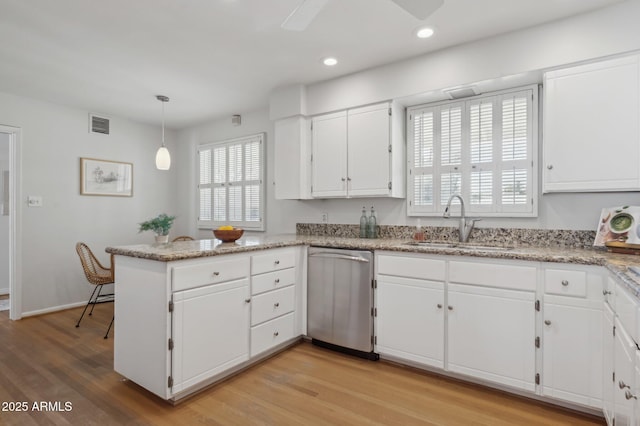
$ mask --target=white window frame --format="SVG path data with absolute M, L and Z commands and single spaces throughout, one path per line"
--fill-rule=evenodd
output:
M 199 229 L 215 229 L 223 225 L 229 225 L 251 231 L 264 231 L 266 227 L 266 208 L 265 167 L 266 163 L 265 150 L 266 133 L 258 133 L 237 138 L 220 141 L 197 146 L 197 165 L 196 180 L 197 186 L 196 193 L 198 218 L 197 223 Z M 225 212 L 226 220 L 214 220 L 214 187 L 229 187 L 229 150 L 225 151 L 225 159 L 226 169 L 224 183 L 214 183 L 215 172 L 213 151 L 218 148 L 227 148 L 234 145 L 242 145 L 242 180 L 231 183 L 233 185 L 242 187 L 241 203 L 243 220 L 229 220 L 229 200 L 228 191 L 225 200 Z M 244 150 L 247 143 L 259 141 L 259 179 L 249 181 L 245 180 L 245 163 Z M 259 184 L 259 221 L 245 221 L 245 186 Z M 209 183 L 201 183 L 201 164 L 200 157 L 202 151 L 211 151 L 210 161 L 211 177 Z M 200 217 L 201 207 L 201 190 L 210 188 L 211 218 L 207 220 Z
M 418 105 L 407 108 L 407 216 L 441 216 L 448 199 L 441 199 L 441 180 L 443 173 L 455 171 L 461 173 L 461 194 L 465 201 L 465 210 L 470 215 L 482 217 L 538 217 L 538 170 L 539 122 L 538 84 L 493 92 L 462 99 Z M 444 109 L 463 104 L 462 131 L 462 163 L 458 166 L 441 166 L 440 133 L 440 119 L 434 119 L 434 133 L 433 162 L 431 167 L 415 171 L 414 152 L 414 117 L 425 112 L 433 112 L 435 118 Z M 526 94 L 529 100 L 527 115 L 527 159 L 508 161 L 502 159 L 502 100 L 511 96 Z M 493 161 L 488 163 L 471 164 L 470 115 L 470 106 L 484 100 L 493 102 L 492 130 L 493 146 Z M 518 205 L 508 205 L 502 204 L 501 184 L 503 171 L 515 166 L 527 169 L 528 203 Z M 492 204 L 482 205 L 472 204 L 470 197 L 471 174 L 480 164 L 486 164 L 488 170 L 493 172 L 492 188 Z M 433 193 L 431 205 L 415 205 L 414 178 L 425 172 L 432 173 Z M 454 199 L 455 205 L 460 203 Z

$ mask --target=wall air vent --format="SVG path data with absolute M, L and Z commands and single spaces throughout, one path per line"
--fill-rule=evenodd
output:
M 480 94 L 474 86 L 461 86 L 445 89 L 442 91 L 447 94 L 450 99 L 457 99 L 469 97 L 474 96 Z
M 90 133 L 97 133 L 109 135 L 110 131 L 110 120 L 107 118 L 99 116 L 93 114 L 89 114 L 89 129 Z

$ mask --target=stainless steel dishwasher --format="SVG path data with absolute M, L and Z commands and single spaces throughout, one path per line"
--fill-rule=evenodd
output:
M 313 343 L 322 346 L 370 359 L 378 359 L 378 355 L 373 352 L 373 318 L 372 314 L 373 300 L 373 254 L 369 251 L 350 250 L 316 247 L 310 247 L 308 254 L 308 305 L 307 332 Z

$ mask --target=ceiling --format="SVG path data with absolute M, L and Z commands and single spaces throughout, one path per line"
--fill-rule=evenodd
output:
M 275 88 L 299 83 L 306 84 L 332 78 L 474 40 L 559 19 L 616 3 L 620 0 L 445 0 L 445 5 L 424 21 L 418 20 L 388 0 L 330 0 L 304 32 L 285 31 L 279 26 L 302 0 L 0 0 L 0 91 L 39 99 L 107 115 L 123 117 L 140 122 L 158 124 L 161 118 L 161 105 L 154 95 L 163 94 L 172 100 L 165 106 L 167 126 L 175 129 L 266 107 L 270 92 Z M 414 36 L 415 29 L 426 24 L 435 27 L 436 33 L 431 39 L 421 40 Z M 340 63 L 331 69 L 322 65 L 321 59 L 329 55 L 337 57 Z

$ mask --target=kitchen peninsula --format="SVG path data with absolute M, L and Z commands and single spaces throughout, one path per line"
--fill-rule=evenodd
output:
M 577 377 L 589 377 L 588 383 L 571 383 L 567 389 L 559 378 L 564 365 L 552 365 L 554 335 L 545 333 L 546 322 L 567 300 L 596 319 L 593 332 L 585 335 L 584 344 L 601 348 L 596 351 L 583 351 L 596 356 L 581 363 L 572 358 L 572 365 L 581 367 L 602 359 L 601 328 L 604 302 L 617 290 L 621 301 L 625 295 L 638 304 L 639 285 L 626 267 L 640 264 L 638 257 L 613 254 L 585 247 L 592 235 L 575 236 L 569 231 L 512 230 L 506 235 L 483 229 L 477 230 L 476 239 L 467 244 L 417 245 L 402 231 L 381 227 L 381 234 L 389 238 L 367 239 L 353 238 L 348 232 L 319 235 L 248 236 L 234 243 L 205 240 L 106 248 L 115 255 L 116 285 L 114 365 L 116 371 L 166 400 L 177 401 L 297 342 L 306 332 L 306 255 L 308 245 L 375 251 L 376 286 L 376 350 L 381 357 L 561 404 L 602 411 L 602 371 Z M 514 304 L 513 313 L 532 312 L 523 325 L 528 332 L 516 329 L 516 335 L 532 336 L 523 340 L 523 354 L 506 354 L 512 371 L 492 370 L 455 352 L 452 339 L 466 336 L 464 325 L 452 329 L 456 315 L 462 315 L 465 297 L 475 296 L 474 305 L 490 298 Z M 409 299 L 424 301 L 416 315 L 427 312 L 431 302 L 420 295 L 424 285 L 444 299 L 434 299 L 434 317 L 427 324 L 442 324 L 438 334 L 425 337 L 440 344 L 433 353 L 421 355 L 414 344 L 424 332 L 413 318 L 403 320 L 403 314 L 410 311 Z M 395 311 L 389 298 L 396 298 L 407 310 Z M 482 333 L 482 323 L 472 320 L 477 333 Z M 452 242 L 450 236 L 440 233 L 436 239 Z M 552 233 L 565 244 L 552 245 Z M 440 277 L 432 276 L 438 270 L 449 271 Z M 444 357 L 445 342 L 449 342 L 448 358 Z M 449 302 L 450 310 L 435 309 Z M 402 293 L 411 287 L 419 293 Z M 473 296 L 474 289 L 480 289 L 482 294 Z M 448 318 L 449 329 L 445 328 L 444 318 Z M 538 335 L 537 348 L 531 345 Z

